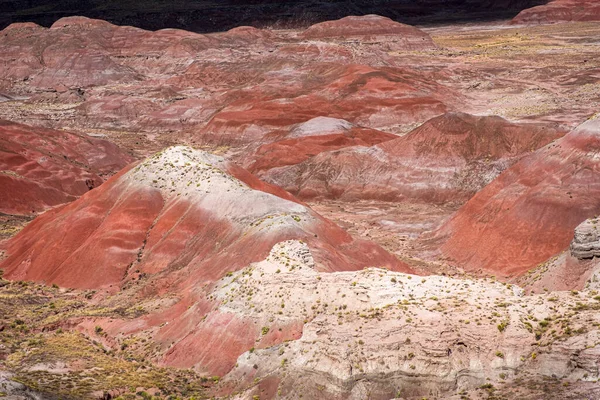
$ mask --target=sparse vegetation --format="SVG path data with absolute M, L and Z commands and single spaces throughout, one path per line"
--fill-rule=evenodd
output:
M 505 320 L 503 321 L 497 325 L 497 327 L 500 332 L 504 332 L 508 325 L 509 325 L 509 321 L 507 320 Z
M 204 399 L 205 388 L 211 385 L 206 379 L 189 370 L 158 367 L 147 360 L 156 349 L 143 339 L 134 336 L 124 337 L 115 349 L 106 348 L 88 335 L 63 327 L 69 320 L 90 317 L 110 317 L 120 319 L 127 319 L 140 315 L 127 305 L 110 308 L 89 304 L 84 292 L 61 293 L 38 284 L 4 281 L 0 288 L 0 306 L 3 318 L 14 321 L 8 326 L 0 330 L 0 342 L 10 350 L 4 363 L 6 369 L 15 374 L 15 380 L 36 391 L 66 398 L 89 398 L 91 393 L 117 389 L 122 391 L 121 399 L 154 398 Z M 61 363 L 80 366 L 66 374 L 43 370 L 32 370 L 33 366 L 38 365 L 42 359 L 46 363 Z M 104 335 L 104 330 L 98 324 L 93 330 L 94 335 Z M 157 388 L 157 395 L 148 397 L 147 390 Z

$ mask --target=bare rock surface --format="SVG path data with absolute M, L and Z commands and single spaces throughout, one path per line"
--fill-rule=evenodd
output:
M 259 253 L 277 237 L 293 235 L 315 242 L 322 252 L 320 264 L 323 269 L 360 268 L 361 263 L 380 261 L 395 269 L 404 267 L 377 246 L 363 242 L 353 242 L 351 237 L 342 230 L 293 198 L 289 193 L 260 181 L 242 169 L 215 155 L 183 146 L 167 148 L 141 163 L 127 168 L 94 191 L 65 207 L 51 211 L 38 218 L 8 245 L 8 258 L 2 265 L 8 276 L 17 279 L 32 279 L 58 283 L 62 285 L 87 288 L 121 285 L 127 281 L 135 263 L 138 273 L 155 274 L 166 271 L 186 260 L 182 266 L 199 264 L 203 276 L 216 278 L 226 271 L 219 270 L 218 261 L 223 256 L 222 268 L 232 268 L 228 264 L 247 245 Z M 203 249 L 221 237 L 221 247 L 234 246 L 239 250 Z M 62 229 L 68 235 L 55 244 L 57 237 L 56 232 Z M 254 253 L 247 253 L 235 263 L 255 257 Z M 91 264 L 104 266 L 84 273 Z M 217 257 L 209 262 L 206 251 Z M 204 237 L 201 231 L 212 232 L 210 237 Z M 61 252 L 53 250 L 61 242 Z M 354 252 L 356 259 L 346 257 Z M 340 245 L 345 251 L 335 250 Z
M 590 108 L 597 98 L 597 50 L 593 43 L 598 27 L 583 25 L 547 27 L 489 29 L 485 27 L 415 29 L 379 16 L 348 17 L 303 29 L 280 30 L 239 27 L 226 32 L 199 34 L 170 28 L 153 32 L 82 17 L 62 18 L 48 28 L 30 23 L 13 24 L 0 33 L 1 91 L 0 117 L 35 125 L 102 134 L 141 158 L 169 145 L 184 143 L 208 148 L 245 162 L 256 149 L 300 124 L 321 117 L 344 120 L 358 127 L 401 136 L 430 119 L 452 110 L 481 115 L 500 115 L 511 121 L 560 123 L 572 127 L 591 114 Z M 336 32 L 347 32 L 349 37 L 331 35 L 326 26 L 334 26 Z M 322 38 L 304 38 L 310 32 L 322 32 Z M 546 51 L 556 43 L 562 51 Z
M 597 302 L 590 293 L 573 294 L 565 293 L 525 296 L 519 287 L 486 280 L 462 280 L 439 276 L 419 277 L 380 269 L 322 274 L 294 255 L 301 243 L 285 242 L 276 245 L 266 259 L 219 281 L 213 293 L 220 304 L 212 313 L 231 314 L 254 320 L 262 332 L 254 349 L 240 356 L 234 369 L 225 376 L 222 384 L 237 390 L 250 386 L 241 398 L 249 398 L 253 395 L 291 399 L 299 391 L 307 398 L 360 398 L 365 392 L 376 398 L 414 398 L 428 396 L 445 398 L 454 393 L 471 390 L 484 385 L 511 387 L 511 383 L 546 379 L 596 381 L 599 368 L 594 360 L 598 357 Z M 307 321 L 299 339 L 270 346 L 273 336 L 281 334 L 279 328 L 299 319 Z M 251 293 L 253 307 L 248 308 L 246 293 Z
M 24 385 L 13 380 L 13 375 L 4 371 L 0 371 L 0 390 L 3 394 L 3 398 L 7 400 L 53 400 L 56 398 L 50 395 L 46 395 L 34 391 Z
M 174 29 L 150 31 L 83 17 L 62 18 L 47 28 L 31 23 L 12 24 L 0 32 L 0 117 L 30 124 L 0 123 L 0 158 L 7 191 L 0 190 L 1 204 L 20 216 L 13 221 L 0 214 L 0 238 L 14 236 L 1 244 L 0 268 L 8 279 L 0 282 L 0 363 L 29 387 L 62 394 L 60 398 L 177 396 L 252 399 L 391 399 L 598 399 L 600 281 L 594 221 L 600 211 L 599 120 L 592 117 L 600 98 L 599 24 L 579 22 L 549 25 L 475 25 L 413 28 L 376 15 L 336 19 L 306 28 L 262 29 L 247 26 L 207 35 Z M 88 180 L 104 179 L 127 163 L 117 145 L 139 159 L 89 192 Z M 501 0 L 502 7 L 525 4 L 521 0 Z M 10 383 L 9 391 L 26 396 L 21 386 Z M 25 205 L 40 213 L 32 222 Z M 12 378 L 0 374 L 1 384 Z
M 515 281 L 531 292 L 540 292 L 544 290 L 559 290 L 578 289 L 596 290 L 600 289 L 600 260 L 598 256 L 598 233 L 596 229 L 597 217 L 593 217 L 585 220 L 575 228 L 573 238 L 568 249 L 552 257 L 537 266 Z
M 246 171 L 218 156 L 184 146 L 175 146 L 167 149 L 140 163 L 132 165 L 97 188 L 68 205 L 51 210 L 37 218 L 6 244 L 6 257 L 0 264 L 8 279 L 41 281 L 67 287 L 98 290 L 108 293 L 134 296 L 141 302 L 165 301 L 164 308 L 147 319 L 112 326 L 117 333 L 151 328 L 156 341 L 161 344 L 165 364 L 183 367 L 197 366 L 214 374 L 221 374 L 231 368 L 238 355 L 251 347 L 258 331 L 249 328 L 251 322 L 225 313 L 206 318 L 214 300 L 206 292 L 216 280 L 265 257 L 276 243 L 288 240 L 302 240 L 308 247 L 296 247 L 286 252 L 296 261 L 317 271 L 357 270 L 374 265 L 407 272 L 413 270 L 373 242 L 355 239 L 338 226 L 322 217 L 281 189 L 260 181 Z M 290 325 L 285 337 L 294 337 L 301 328 L 302 320 Z M 207 341 L 220 344 L 206 347 Z M 213 329 L 214 325 L 227 328 Z
M 526 295 L 520 287 L 490 279 L 459 279 L 442 276 L 417 276 L 380 268 L 369 268 L 358 271 L 322 272 L 310 243 L 296 239 L 277 241 L 264 257 L 205 285 L 194 285 L 195 292 L 205 300 L 179 307 L 182 317 L 173 311 L 173 298 L 154 299 L 139 303 L 152 310 L 149 314 L 130 319 L 114 316 L 110 318 L 76 318 L 78 328 L 84 332 L 95 330 L 107 348 L 118 348 L 121 343 L 151 342 L 160 346 L 148 354 L 152 361 L 180 367 L 192 364 L 198 372 L 221 377 L 207 395 L 220 398 L 254 399 L 297 398 L 299 393 L 310 399 L 365 398 L 388 399 L 392 398 L 419 399 L 426 397 L 458 399 L 468 394 L 477 399 L 490 397 L 563 399 L 598 398 L 600 342 L 599 296 L 593 290 Z M 130 298 L 135 292 L 133 287 L 113 297 L 95 300 L 108 306 Z
M 571 243 L 570 248 L 571 255 L 579 259 L 590 259 L 596 257 L 600 257 L 600 233 L 597 228 L 598 220 L 597 218 L 592 218 L 586 220 L 576 227 L 574 237 Z
M 380 31 L 384 34 L 363 50 L 354 49 L 361 43 L 325 42 L 304 38 L 304 33 L 323 30 L 318 25 L 303 32 L 280 32 L 247 27 L 239 27 L 226 32 L 205 35 L 171 29 L 153 32 L 82 17 L 69 17 L 58 20 L 48 29 L 32 24 L 17 24 L 7 27 L 0 36 L 0 48 L 4 57 L 2 89 L 6 88 L 9 95 L 24 95 L 31 104 L 62 103 L 70 120 L 94 129 L 157 132 L 188 131 L 188 140 L 238 147 L 263 138 L 273 129 L 284 129 L 320 116 L 343 119 L 375 128 L 415 123 L 446 110 L 451 91 L 413 69 L 392 65 L 386 61 L 391 51 L 418 51 L 436 48 L 428 34 L 416 28 L 400 24 L 379 16 L 352 17 L 332 23 L 340 29 L 350 31 L 359 38 Z

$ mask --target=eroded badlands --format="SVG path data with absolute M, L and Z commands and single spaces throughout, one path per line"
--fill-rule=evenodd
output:
M 28 22 L 12 24 L 0 32 L 0 323 L 0 395 L 13 399 L 203 399 L 600 399 L 600 234 L 598 228 L 600 177 L 600 74 L 599 15 L 591 1 L 554 0 L 523 11 L 510 21 L 416 27 L 376 15 L 354 16 L 284 29 L 244 26 L 221 32 L 202 34 L 173 29 L 150 31 L 83 17 L 63 17 L 47 28 Z

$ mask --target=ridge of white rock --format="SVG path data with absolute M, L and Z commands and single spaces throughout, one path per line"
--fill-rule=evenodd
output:
M 276 244 L 266 260 L 251 265 L 219 281 L 213 294 L 219 303 L 218 312 L 232 313 L 266 328 L 285 326 L 296 321 L 306 322 L 300 339 L 246 352 L 239 357 L 236 367 L 224 378 L 224 382 L 242 382 L 246 379 L 278 376 L 285 382 L 279 387 L 285 390 L 287 382 L 310 397 L 320 390 L 337 395 L 350 393 L 360 399 L 360 393 L 382 390 L 386 393 L 402 392 L 404 396 L 441 396 L 460 390 L 472 390 L 486 383 L 502 384 L 518 378 L 523 370 L 538 378 L 600 379 L 599 367 L 592 360 L 600 356 L 600 314 L 596 311 L 600 305 L 593 292 L 559 292 L 526 296 L 521 288 L 489 279 L 458 279 L 442 276 L 423 277 L 374 268 L 350 272 L 320 273 L 311 268 L 310 251 L 303 242 L 289 241 Z

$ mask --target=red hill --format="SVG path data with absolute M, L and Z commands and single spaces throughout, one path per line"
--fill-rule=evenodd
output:
M 284 166 L 298 164 L 322 152 L 354 146 L 370 146 L 396 138 L 396 135 L 354 125 L 344 120 L 325 117 L 316 117 L 304 123 L 298 124 L 280 134 L 271 134 L 263 139 L 272 141 L 263 145 L 252 154 L 245 157 L 251 160 L 249 170 L 254 173 Z
M 254 320 L 227 313 L 215 313 L 203 324 L 205 318 L 213 307 L 209 294 L 217 280 L 233 271 L 240 270 L 271 256 L 279 258 L 284 256 L 281 266 L 294 269 L 296 264 L 285 260 L 286 253 L 310 263 L 315 271 L 358 270 L 372 265 L 402 271 L 410 271 L 409 267 L 373 243 L 354 239 L 338 226 L 322 217 L 280 189 L 261 182 L 245 171 L 219 157 L 186 147 L 173 147 L 123 171 L 95 190 L 66 206 L 49 211 L 36 219 L 8 243 L 6 250 L 8 256 L 0 265 L 8 279 L 42 281 L 68 287 L 106 290 L 111 293 L 127 291 L 141 302 L 166 302 L 171 305 L 142 319 L 122 322 L 107 328 L 119 332 L 155 329 L 156 339 L 163 347 L 164 361 L 170 365 L 190 367 L 198 364 L 212 373 L 223 373 L 232 368 L 238 356 L 252 347 L 260 331 Z M 281 332 L 269 340 L 276 342 L 301 335 L 303 323 L 301 318 L 294 318 L 281 327 Z M 290 249 L 285 245 L 276 251 L 274 245 L 291 240 L 297 245 Z
M 337 20 L 324 22 L 313 25 L 299 35 L 304 39 L 312 39 L 323 40 L 335 38 L 336 39 L 350 39 L 367 41 L 370 40 L 375 41 L 384 37 L 393 37 L 395 42 L 389 44 L 395 49 L 412 50 L 434 49 L 436 46 L 430 36 L 426 33 L 412 26 L 396 22 L 389 18 L 376 15 L 367 15 L 365 16 L 350 16 Z
M 0 212 L 8 214 L 27 215 L 43 211 L 50 207 L 72 201 L 102 183 L 107 175 L 112 175 L 134 160 L 110 142 L 68 132 L 27 126 L 0 120 L 0 195 Z
M 464 201 L 522 156 L 548 143 L 562 135 L 558 130 L 538 125 L 515 124 L 498 117 L 481 117 L 460 113 L 448 113 L 430 120 L 405 136 L 383 142 L 371 147 L 351 147 L 336 151 L 324 152 L 297 165 L 270 169 L 259 173 L 261 178 L 278 185 L 302 198 L 329 197 L 349 200 L 358 199 L 374 199 L 394 201 L 410 198 L 417 198 L 433 202 Z
M 326 271 L 359 269 L 370 265 L 385 266 L 393 269 L 408 270 L 405 266 L 375 244 L 355 240 L 340 228 L 297 201 L 286 192 L 261 182 L 245 171 L 215 156 L 185 147 L 175 147 L 158 154 L 139 165 L 122 172 L 97 189 L 69 205 L 46 213 L 39 217 L 7 245 L 8 258 L 0 265 L 10 279 L 43 281 L 76 288 L 109 288 L 113 291 L 144 274 L 164 277 L 156 280 L 162 285 L 167 281 L 190 279 L 197 283 L 217 279 L 226 272 L 244 267 L 250 263 L 264 258 L 274 244 L 283 240 L 296 239 L 306 241 L 313 252 L 319 269 Z
M 595 0 L 553 0 L 546 4 L 523 10 L 512 21 L 513 24 L 543 24 L 565 22 L 588 21 L 600 21 L 600 3 Z
M 442 249 L 443 253 L 468 270 L 486 270 L 505 275 L 522 273 L 568 247 L 575 229 L 582 221 L 599 213 L 600 207 L 600 119 L 592 119 L 560 139 L 525 158 L 507 170 L 464 205 L 437 233 L 448 238 Z

